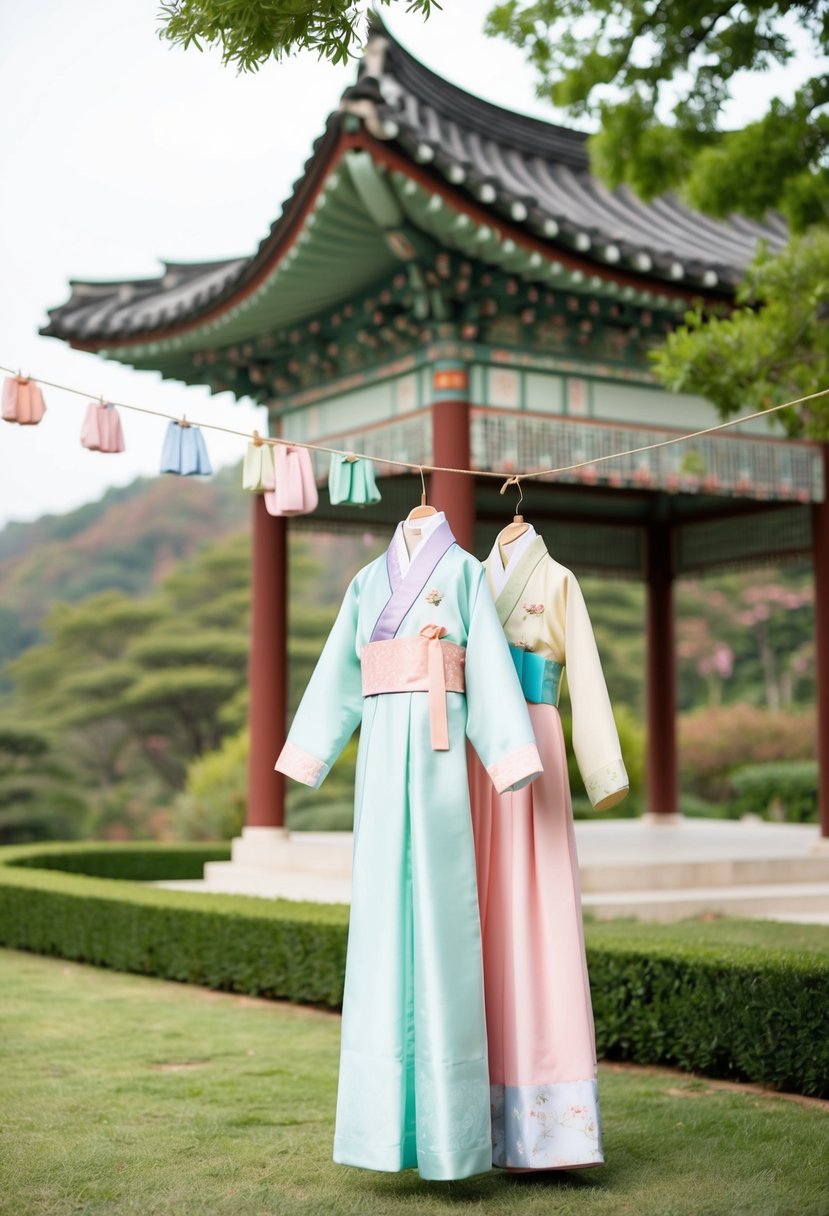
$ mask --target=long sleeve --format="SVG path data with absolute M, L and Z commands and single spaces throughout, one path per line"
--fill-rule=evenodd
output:
M 314 789 L 320 786 L 361 720 L 363 704 L 361 670 L 357 647 L 358 600 L 359 593 L 355 579 L 348 588 L 339 612 L 295 715 L 287 740 L 275 765 L 276 769 Z
M 484 583 L 485 575 L 482 571 L 475 591 L 467 640 L 465 674 L 467 702 L 467 735 L 488 773 L 498 793 L 519 789 L 541 775 L 542 767 L 522 690 L 494 604 Z
M 568 572 L 565 587 L 566 608 L 565 637 L 566 673 L 572 712 L 573 748 L 581 775 L 592 805 L 597 809 L 608 809 L 623 799 L 628 789 L 628 779 L 599 655 L 588 612 L 581 590 L 575 577 Z

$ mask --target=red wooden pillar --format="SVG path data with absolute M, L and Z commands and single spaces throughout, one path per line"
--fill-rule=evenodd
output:
M 819 794 L 820 836 L 829 842 L 829 444 L 823 442 L 824 498 L 822 502 L 813 504 L 812 513 L 813 557 L 815 592 L 815 624 L 816 658 L 815 662 L 817 719 L 817 753 L 819 765 Z
M 678 779 L 676 733 L 676 661 L 674 625 L 672 540 L 671 525 L 664 521 L 652 521 L 648 527 L 646 564 L 646 678 L 647 758 L 646 782 L 648 811 L 666 823 L 666 816 L 676 816 L 678 812 Z
M 433 464 L 442 466 L 465 469 L 470 468 L 470 415 L 468 399 L 468 372 L 462 363 L 441 362 L 436 364 L 433 373 L 432 433 L 433 437 Z M 469 552 L 474 551 L 475 535 L 475 481 L 473 477 L 456 474 L 435 472 L 431 475 L 429 504 L 445 512 L 458 543 Z
M 273 768 L 286 736 L 287 686 L 287 518 L 268 515 L 262 494 L 253 497 L 253 530 L 251 634 L 249 662 L 249 714 L 250 746 L 248 800 L 246 828 L 281 828 L 284 824 L 285 777 Z

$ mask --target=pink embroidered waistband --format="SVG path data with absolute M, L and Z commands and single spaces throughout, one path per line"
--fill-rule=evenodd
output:
M 465 688 L 464 670 L 465 650 L 462 646 L 440 640 L 446 631 L 440 626 L 428 625 L 416 636 L 369 643 L 361 649 L 362 683 L 363 697 L 385 693 L 425 691 L 429 696 L 431 744 L 434 750 L 449 750 L 446 699 L 446 691 L 464 692 Z

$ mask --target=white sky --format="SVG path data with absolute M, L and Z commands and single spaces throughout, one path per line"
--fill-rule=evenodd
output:
M 306 55 L 245 77 L 221 66 L 218 54 L 174 49 L 157 38 L 157 0 L 40 0 L 36 3 L 0 0 L 0 127 L 3 179 L 0 193 L 0 364 L 102 396 L 247 430 L 264 428 L 263 412 L 226 394 L 211 399 L 206 390 L 162 382 L 156 373 L 136 372 L 37 335 L 47 308 L 66 301 L 69 279 L 115 279 L 157 275 L 159 260 L 205 260 L 251 253 L 278 214 L 341 92 L 355 78 L 356 64 L 335 67 Z M 48 388 L 46 419 L 36 428 L 0 424 L 0 521 L 33 519 L 45 512 L 63 512 L 141 474 L 156 474 L 165 422 L 123 412 L 128 452 L 116 456 L 86 452 L 78 441 L 85 400 Z M 533 79 L 518 51 L 479 32 L 493 0 L 445 0 L 426 24 L 398 2 L 383 14 L 394 33 L 423 63 L 460 86 L 508 108 L 567 122 L 533 97 Z M 734 125 L 760 116 L 772 94 L 787 96 L 813 65 L 803 60 L 782 71 L 745 81 L 727 118 Z M 205 435 L 215 468 L 241 459 L 245 442 L 207 431 Z

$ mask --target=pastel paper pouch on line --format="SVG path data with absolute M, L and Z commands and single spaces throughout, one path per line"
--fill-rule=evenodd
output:
M 211 475 L 213 471 L 206 445 L 203 435 L 199 427 L 189 427 L 192 434 L 192 440 L 195 450 L 195 467 L 193 471 L 201 475 Z
M 40 422 L 45 411 L 45 405 L 39 386 L 33 381 L 25 377 L 13 376 L 7 378 L 3 386 L 2 416 L 5 421 L 18 423 L 20 425 L 34 425 Z
M 381 496 L 378 489 L 377 490 L 373 461 L 361 459 L 354 463 L 352 474 L 352 488 L 351 501 L 356 505 L 368 505 L 381 501 Z
M 88 450 L 97 451 L 101 450 L 102 445 L 101 426 L 101 415 L 99 403 L 90 401 L 85 415 L 80 437 L 81 445 Z
M 303 509 L 303 486 L 299 455 L 300 449 L 291 449 L 281 444 L 275 454 L 276 505 L 281 514 L 301 513 Z
M 344 456 L 334 453 L 331 457 L 329 468 L 329 477 L 328 486 L 331 505 L 338 505 L 352 502 L 352 480 L 354 464 Z
M 274 482 L 273 455 L 271 445 L 263 443 L 250 442 L 247 447 L 244 458 L 243 469 L 243 489 L 253 492 L 258 492 L 274 489 Z
M 91 402 L 87 409 L 80 437 L 82 446 L 90 450 L 106 453 L 119 453 L 125 450 L 123 432 L 118 411 L 111 404 L 100 402 Z
M 101 451 L 109 453 L 119 453 L 125 451 L 125 443 L 121 419 L 118 411 L 112 404 L 106 403 L 100 406 L 99 422 L 101 443 Z
M 163 444 L 160 465 L 160 472 L 165 473 L 182 474 L 182 456 L 181 439 L 183 430 L 177 421 L 171 421 L 166 430 Z
M 194 432 L 195 428 L 191 427 L 180 427 L 181 433 L 181 462 L 180 471 L 182 475 L 193 475 L 199 472 L 199 451 L 196 436 Z
M 35 381 L 27 380 L 21 384 L 18 402 L 18 424 L 23 425 L 35 425 L 40 422 L 45 411 L 45 404 L 39 387 Z
M 260 469 L 259 450 L 252 441 L 247 446 L 244 454 L 242 474 L 242 486 L 244 490 L 254 492 L 259 489 Z
M 4 421 L 15 423 L 17 420 L 17 406 L 18 388 L 17 377 L 7 377 L 4 382 L 2 396 L 2 417 Z
M 317 507 L 318 497 L 311 458 L 307 450 L 303 448 L 291 448 L 286 445 L 278 444 L 274 453 L 275 491 L 266 493 L 265 498 L 266 508 L 273 516 L 310 513 Z

